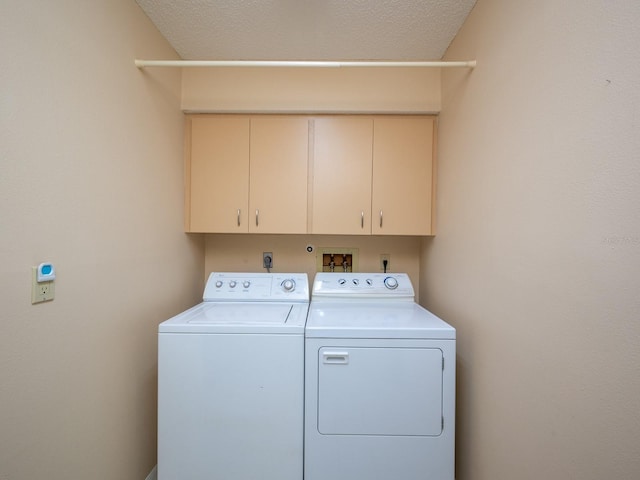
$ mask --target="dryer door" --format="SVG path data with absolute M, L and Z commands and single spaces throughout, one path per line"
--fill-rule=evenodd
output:
M 442 402 L 443 352 L 436 348 L 359 347 L 324 347 L 318 350 L 318 432 L 325 435 L 434 436 L 442 434 Z

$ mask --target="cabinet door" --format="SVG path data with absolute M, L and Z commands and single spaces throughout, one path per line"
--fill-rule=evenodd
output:
M 432 231 L 432 168 L 434 121 L 433 117 L 391 117 L 374 119 L 373 160 L 372 233 L 379 235 L 430 235 Z
M 354 235 L 371 233 L 371 172 L 373 121 L 370 117 L 322 117 L 314 120 L 314 131 L 312 223 L 311 234 L 350 234 Z
M 187 163 L 189 211 L 189 231 L 194 232 L 235 233 L 248 231 L 249 146 L 250 124 L 249 117 L 235 116 L 193 116 L 191 120 L 191 128 L 190 159 Z
M 308 121 L 307 117 L 285 116 L 266 116 L 251 118 L 250 170 L 249 233 L 307 233 L 307 192 L 308 148 L 309 136 Z

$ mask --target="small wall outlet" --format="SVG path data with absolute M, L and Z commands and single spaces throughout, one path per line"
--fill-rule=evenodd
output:
M 32 267 L 32 304 L 40 303 L 48 301 L 53 300 L 55 295 L 55 285 L 54 281 L 48 281 L 38 282 L 37 277 L 38 267 Z
M 381 254 L 380 257 L 380 270 L 384 272 L 388 272 L 390 269 L 390 254 Z M 386 264 L 385 266 L 385 262 L 386 260 Z
M 268 269 L 273 268 L 273 253 L 271 252 L 263 252 L 263 268 Z

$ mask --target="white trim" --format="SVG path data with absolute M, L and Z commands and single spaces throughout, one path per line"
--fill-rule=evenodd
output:
M 464 61 L 218 61 L 196 60 L 149 60 L 135 59 L 134 62 L 138 68 L 151 67 L 327 67 L 331 68 L 350 67 L 435 67 L 439 68 L 452 67 L 474 68 L 476 65 L 476 60 Z
M 151 471 L 147 476 L 145 480 L 157 480 L 157 465 L 155 465 Z

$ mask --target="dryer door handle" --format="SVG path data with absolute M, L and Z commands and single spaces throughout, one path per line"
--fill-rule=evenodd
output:
M 339 351 L 334 352 L 332 351 L 326 351 L 322 353 L 323 360 L 323 364 L 349 364 L 349 352 Z

